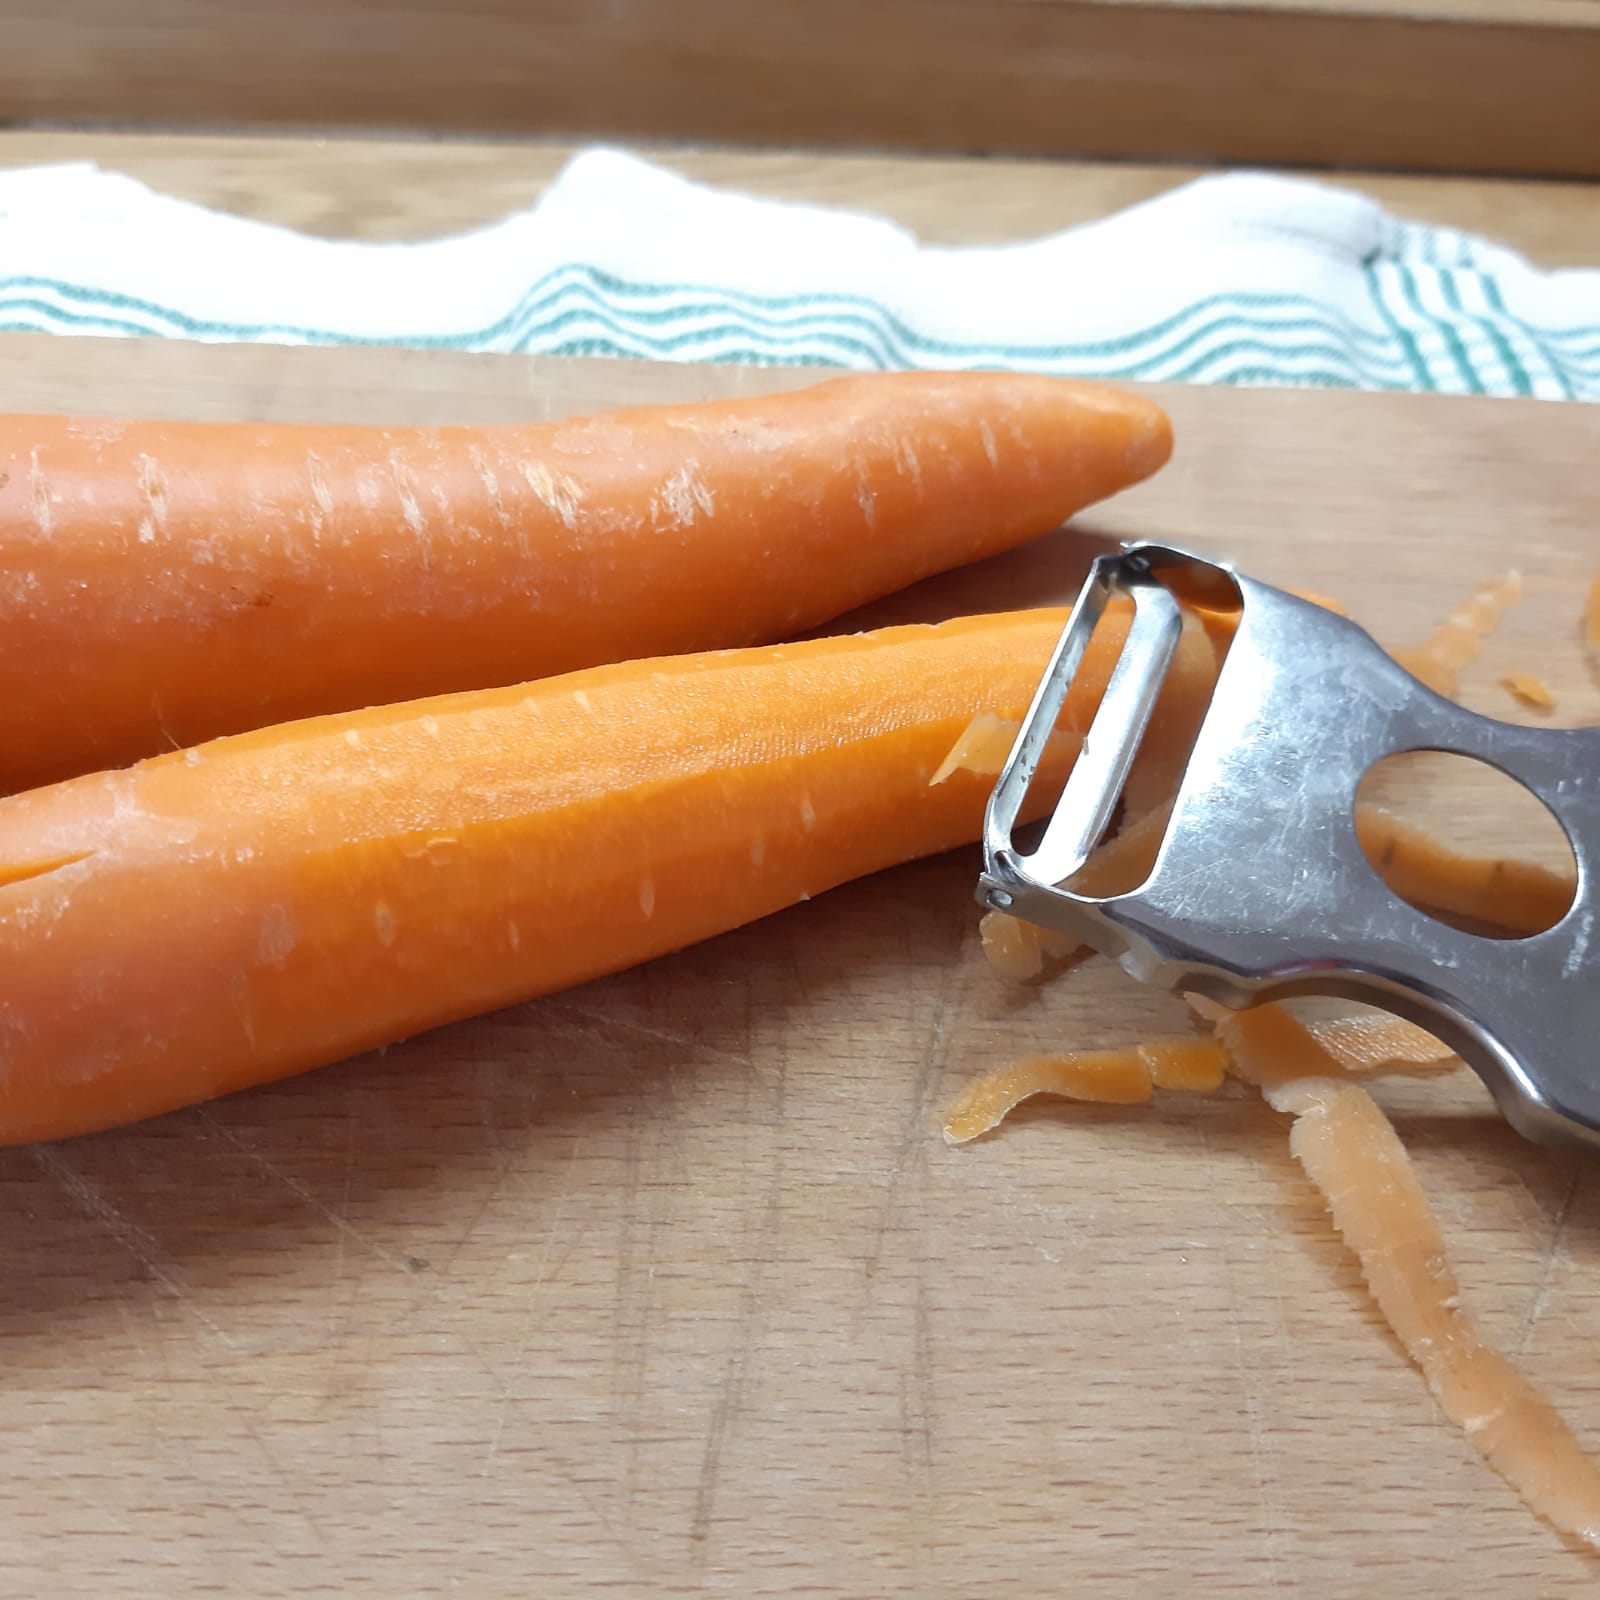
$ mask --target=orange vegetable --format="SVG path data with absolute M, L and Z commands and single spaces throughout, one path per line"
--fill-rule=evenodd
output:
M 1378 1012 L 1357 1012 L 1311 1023 L 1307 1030 L 1319 1049 L 1342 1071 L 1360 1075 L 1402 1072 L 1426 1072 L 1459 1067 L 1461 1060 L 1432 1034 L 1404 1019 Z
M 1221 1086 L 1224 1075 L 1240 1071 L 1224 1040 L 1209 1035 L 1160 1038 L 1117 1049 L 1036 1056 L 982 1075 L 965 1088 L 946 1114 L 944 1136 L 950 1144 L 964 1143 L 996 1128 L 1017 1105 L 1040 1094 L 1090 1103 L 1136 1104 L 1148 1101 L 1156 1089 L 1208 1094 Z M 1322 1054 L 1322 1070 L 1354 1075 L 1421 1074 L 1460 1067 L 1460 1059 L 1423 1030 L 1397 1018 L 1376 1013 L 1356 1013 L 1307 1024 L 1305 1031 Z M 1210 1024 L 1232 1017 L 1226 1009 L 1191 996 L 1193 1008 Z
M 1323 1074 L 1316 1042 L 1279 1008 L 1267 1007 L 1226 1020 L 1220 1030 L 1242 1069 L 1262 1085 L 1273 1108 L 1294 1114 L 1290 1148 L 1328 1202 L 1335 1226 L 1360 1262 L 1365 1280 L 1386 1321 L 1421 1372 L 1439 1405 L 1472 1444 L 1534 1510 L 1562 1531 L 1600 1548 L 1600 1470 L 1543 1395 L 1498 1352 L 1484 1344 L 1470 1316 L 1459 1305 L 1459 1288 L 1435 1219 L 1394 1129 L 1363 1087 Z
M 541 425 L 423 429 L 102 421 L 60 417 L 0 418 L 0 790 L 17 788 L 288 719 L 445 692 L 501 685 L 615 660 L 791 637 L 926 575 L 1013 547 L 1159 468 L 1172 448 L 1168 418 L 1152 401 L 1101 386 L 1031 375 L 899 372 L 835 379 L 798 392 L 715 403 L 646 408 Z
M 1600 578 L 1596 578 L 1591 583 L 1587 596 L 1584 620 L 1584 642 L 1592 662 L 1600 657 Z
M 1510 694 L 1522 704 L 1536 710 L 1545 711 L 1554 710 L 1557 704 L 1556 696 L 1544 680 L 1529 672 L 1514 671 L 1503 675 L 1501 682 Z
M 1450 699 L 1460 694 L 1459 671 L 1477 658 L 1484 639 L 1497 627 L 1503 612 L 1521 601 L 1523 585 L 1519 572 L 1512 571 L 1482 588 L 1471 600 L 1452 614 L 1423 645 L 1395 653 L 1395 659 L 1422 682 Z
M 1511 858 L 1466 855 L 1449 849 L 1424 831 L 1405 823 L 1378 806 L 1356 806 L 1357 839 L 1365 855 L 1395 893 L 1405 900 L 1451 917 L 1470 919 L 1517 934 L 1537 933 L 1554 926 L 1570 910 L 1576 890 L 1575 876 Z
M 754 920 L 856 876 L 976 839 L 989 785 L 966 773 L 930 787 L 932 771 L 978 708 L 1018 719 L 1035 689 L 1065 616 L 1040 610 L 764 648 L 613 665 L 526 685 L 385 707 L 276 727 L 0 800 L 0 1143 L 53 1138 L 118 1124 L 333 1061 L 449 1021 L 580 983 Z
M 1221 1085 L 1227 1051 L 1214 1039 L 1180 1038 L 1155 1040 L 1125 1049 L 1036 1056 L 973 1081 L 946 1114 L 944 1136 L 950 1144 L 964 1143 L 994 1129 L 1019 1103 L 1041 1094 L 1085 1102 L 1133 1105 L 1149 1101 L 1155 1088 L 1205 1093 Z
M 1378 1070 L 1425 1071 L 1457 1063 L 1432 1036 L 1395 1019 L 1365 1015 L 1303 1025 L 1280 1006 L 1268 1004 L 1237 1013 L 1194 998 L 1195 1011 L 1218 1024 L 1217 1037 L 1161 1039 L 1131 1048 L 1040 1057 L 988 1075 L 969 1085 L 947 1114 L 944 1135 L 949 1143 L 963 1143 L 993 1129 L 1022 1101 L 1041 1093 L 1091 1102 L 1133 1104 L 1148 1101 L 1154 1088 L 1212 1089 L 1226 1071 L 1257 1085 L 1274 1108 L 1295 1116 L 1290 1148 L 1329 1204 L 1335 1226 L 1357 1257 L 1378 1307 L 1449 1418 L 1534 1510 L 1560 1529 L 1600 1548 L 1600 1469 L 1541 1393 L 1499 1353 L 1486 1346 L 1459 1301 L 1459 1289 L 1438 1228 L 1403 1146 L 1380 1108 L 1348 1073 Z

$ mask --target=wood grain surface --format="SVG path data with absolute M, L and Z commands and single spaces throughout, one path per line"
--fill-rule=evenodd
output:
M 487 225 L 533 205 L 582 146 L 552 141 L 135 133 L 122 131 L 0 129 L 0 168 L 88 161 L 197 204 L 327 237 L 390 240 L 426 239 Z M 767 198 L 849 208 L 891 218 L 931 244 L 978 245 L 1036 239 L 1125 209 L 1204 175 L 1208 168 L 1130 163 L 987 159 L 644 144 L 633 148 L 646 159 L 701 182 Z M 1366 194 L 1402 217 L 1475 231 L 1518 250 L 1546 268 L 1600 264 L 1600 184 L 1337 171 L 1316 174 L 1319 181 Z
M 1177 1004 L 1092 966 L 1042 991 L 1000 984 L 977 951 L 972 849 L 866 880 L 654 965 L 287 1082 L 104 1137 L 0 1153 L 0 1425 L 11 1455 L 0 1489 L 0 1594 L 23 1596 L 920 1596 L 1032 1595 L 1561 1596 L 1592 1593 L 1600 1568 L 1536 1522 L 1441 1416 L 1374 1311 L 1286 1147 L 1284 1121 L 1243 1093 L 1129 1110 L 1041 1107 L 976 1147 L 946 1149 L 940 1113 L 972 1073 L 1040 1047 L 1111 1044 L 1182 1024 Z M 1529 593 L 1469 676 L 1469 703 L 1516 716 L 1495 679 L 1513 665 L 1546 673 L 1569 721 L 1600 715 L 1575 639 L 1583 587 L 1600 561 L 1600 408 L 1428 398 L 1167 390 L 1180 448 L 1158 480 L 1012 558 L 930 583 L 877 609 L 877 617 L 924 616 L 1063 594 L 1097 540 L 1138 532 L 1171 537 L 1342 598 L 1389 643 L 1416 639 L 1481 578 L 1517 563 Z M 735 369 L 14 337 L 0 342 L 6 406 L 164 415 L 450 419 L 549 415 L 627 400 L 757 390 L 811 378 Z M 1381 1089 L 1435 1199 L 1472 1307 L 1600 1449 L 1600 1195 L 1592 1163 L 1523 1143 L 1464 1076 Z
M 202 0 L 76 0 L 66 5 L 31 2 L 0 16 L 0 119 L 194 126 L 354 127 L 822 145 L 1590 176 L 1600 174 L 1600 19 L 1591 0 L 1277 0 L 1264 4 L 1062 0 L 643 0 L 599 6 L 588 0 L 285 0 L 272 8 Z

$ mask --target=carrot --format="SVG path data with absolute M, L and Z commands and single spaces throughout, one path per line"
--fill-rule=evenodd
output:
M 1040 1094 L 1090 1103 L 1133 1104 L 1148 1102 L 1156 1089 L 1208 1094 L 1220 1087 L 1225 1074 L 1243 1075 L 1224 1040 L 1209 1034 L 1156 1038 L 1116 1049 L 1035 1056 L 986 1073 L 966 1086 L 945 1115 L 944 1137 L 949 1144 L 962 1144 L 994 1129 L 1020 1104 Z M 1461 1060 L 1425 1031 L 1397 1018 L 1377 1013 L 1355 1013 L 1303 1025 L 1305 1035 L 1319 1051 L 1322 1072 L 1353 1076 L 1423 1075 L 1461 1067 Z M 1191 996 L 1196 1013 L 1208 1022 L 1229 1021 L 1234 1013 Z M 1282 1008 L 1267 1005 L 1259 1009 L 1277 1016 Z
M 1434 837 L 1375 805 L 1358 804 L 1354 811 L 1358 841 L 1366 857 L 1393 892 L 1413 904 L 1447 916 L 1468 919 L 1515 934 L 1531 935 L 1553 927 L 1570 910 L 1577 888 L 1575 872 L 1563 873 L 1519 859 L 1462 854 L 1438 842 Z
M 1535 674 L 1523 671 L 1513 671 L 1502 675 L 1501 684 L 1513 698 L 1528 708 L 1541 711 L 1553 711 L 1557 705 L 1556 696 L 1547 683 Z
M 1227 1019 L 1219 1030 L 1243 1073 L 1259 1083 L 1274 1109 L 1294 1115 L 1290 1149 L 1328 1203 L 1334 1225 L 1358 1260 L 1373 1298 L 1442 1409 L 1486 1460 L 1536 1512 L 1564 1532 L 1600 1548 L 1600 1468 L 1539 1390 L 1502 1355 L 1487 1345 L 1460 1301 L 1459 1287 L 1436 1221 L 1403 1146 L 1384 1113 L 1361 1086 L 1327 1074 L 1316 1040 L 1278 1008 L 1268 1006 Z
M 108 1127 L 337 1060 L 444 1023 L 590 980 L 751 921 L 854 877 L 976 839 L 990 785 L 967 773 L 930 786 L 931 773 L 977 709 L 1019 718 L 1056 642 L 1065 613 L 1033 611 L 763 648 L 612 665 L 526 685 L 407 703 L 274 727 L 0 800 L 0 1143 L 46 1139 Z M 1068 709 L 1083 724 L 1103 686 L 1084 682 Z
M 994 1129 L 1021 1102 L 1042 1094 L 1084 1102 L 1127 1105 L 1149 1102 L 1155 1088 L 1209 1093 L 1221 1084 L 1227 1058 L 1225 1049 L 1214 1039 L 1176 1038 L 1152 1040 L 1137 1046 L 1106 1051 L 1072 1052 L 1034 1057 L 973 1081 L 947 1112 L 943 1136 L 949 1144 L 962 1144 Z
M 1424 644 L 1395 653 L 1395 659 L 1423 683 L 1445 697 L 1455 699 L 1460 693 L 1459 671 L 1476 660 L 1484 640 L 1497 628 L 1504 612 L 1521 601 L 1523 589 L 1520 573 L 1514 570 L 1483 586 L 1472 599 L 1449 616 Z
M 1292 1115 L 1291 1151 L 1327 1201 L 1335 1228 L 1356 1257 L 1379 1310 L 1423 1376 L 1443 1412 L 1536 1513 L 1562 1531 L 1600 1549 L 1600 1468 L 1541 1392 L 1510 1361 L 1486 1344 L 1465 1309 L 1440 1230 L 1403 1146 L 1384 1113 L 1351 1074 L 1432 1071 L 1459 1063 L 1430 1036 L 1395 1019 L 1363 1015 L 1305 1024 L 1274 1003 L 1237 1013 L 1192 996 L 1195 1011 L 1218 1026 L 1214 1038 L 1170 1037 L 1120 1049 L 1039 1057 L 990 1074 L 968 1085 L 946 1115 L 944 1137 L 956 1145 L 991 1131 L 1024 1100 L 1042 1094 L 1082 1101 L 1129 1105 L 1147 1102 L 1158 1087 L 1206 1093 L 1219 1085 L 1224 1071 L 1257 1086 L 1274 1109 Z
M 1172 447 L 1169 420 L 1153 402 L 1098 385 L 1021 374 L 903 373 L 843 377 L 797 392 L 715 403 L 645 408 L 539 425 L 426 429 L 99 421 L 65 417 L 0 417 L 0 791 L 27 786 L 284 720 L 441 693 L 503 685 L 620 659 L 755 643 L 795 635 L 917 579 L 1017 545 L 1161 467 Z

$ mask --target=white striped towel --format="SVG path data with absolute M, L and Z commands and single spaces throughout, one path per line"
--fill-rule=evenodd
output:
M 932 248 L 878 217 L 711 190 L 618 151 L 598 147 L 576 156 L 535 206 L 471 234 L 412 245 L 330 242 L 189 205 L 87 163 L 0 171 L 0 328 L 285 343 L 372 344 L 867 368 L 978 367 L 1204 383 L 1346 387 L 1600 400 L 1600 270 L 1540 271 L 1508 249 L 1456 230 L 1405 222 L 1359 194 L 1306 180 L 1243 172 L 1205 178 L 1094 224 L 1009 247 Z

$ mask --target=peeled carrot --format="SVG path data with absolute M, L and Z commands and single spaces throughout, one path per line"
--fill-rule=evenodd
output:
M 788 394 L 613 413 L 539 425 L 427 429 L 103 421 L 61 417 L 0 418 L 0 790 L 16 789 L 271 723 L 445 692 L 502 685 L 626 658 L 756 643 L 797 634 L 917 579 L 1015 546 L 1161 467 L 1171 449 L 1170 423 L 1154 402 L 1102 386 L 1034 375 L 898 373 L 844 377 Z
M 1064 612 L 1034 611 L 771 647 L 614 665 L 516 687 L 439 698 L 278 726 L 0 800 L 0 1142 L 42 1140 L 119 1124 L 317 1066 L 449 1021 L 580 983 L 746 923 L 859 875 L 976 839 L 990 784 L 967 773 L 930 786 L 930 774 L 978 709 L 1020 718 L 1059 634 Z M 1080 721 L 1093 709 L 1088 685 L 1071 702 Z

